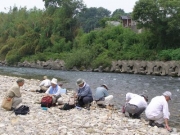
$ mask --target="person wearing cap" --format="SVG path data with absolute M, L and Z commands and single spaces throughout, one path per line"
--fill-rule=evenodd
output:
M 40 90 L 36 90 L 36 92 L 43 93 L 45 93 L 50 86 L 51 85 L 51 81 L 46 77 L 48 76 L 44 76 L 43 79 L 44 80 L 40 83 L 39 87 L 40 85 Z
M 98 106 L 99 104 L 100 108 L 101 106 L 104 107 L 111 105 L 111 102 L 113 98 L 113 95 L 109 95 L 108 93 L 108 89 L 109 90 L 107 85 L 105 84 L 101 85 L 101 86 L 96 88 L 95 95 L 95 100 Z
M 128 112 L 130 117 L 134 118 L 138 118 L 139 120 L 141 113 L 142 115 L 142 112 L 146 109 L 148 100 L 148 96 L 144 95 L 137 95 L 134 97 L 132 97 L 126 105 L 125 108 L 125 112 Z
M 153 98 L 152 99 L 147 107 L 145 111 L 146 116 L 149 120 L 149 125 L 151 126 L 164 127 L 169 131 L 171 131 L 171 129 L 168 124 L 169 117 L 170 115 L 168 107 L 168 101 L 171 100 L 171 94 L 172 96 L 171 92 L 168 91 L 164 92 L 161 96 L 157 96 Z M 165 126 L 162 124 L 165 123 Z
M 88 109 L 89 109 L 90 105 L 90 104 L 93 100 L 92 93 L 90 86 L 82 79 L 81 78 L 77 80 L 76 84 L 77 84 L 79 88 L 78 87 L 77 98 L 78 106 L 80 107 L 84 107 Z
M 126 100 L 125 104 L 122 108 L 122 113 L 125 113 L 125 108 L 126 104 L 134 97 L 139 95 L 137 94 L 133 94 L 135 93 L 128 92 L 126 95 Z
M 19 78 L 7 92 L 6 95 L 7 98 L 13 99 L 12 103 L 12 107 L 11 110 L 13 110 L 17 108 L 18 106 L 22 101 L 20 89 L 20 86 L 21 88 L 24 84 L 24 79 L 20 78 Z
M 57 83 L 57 79 L 55 78 L 54 77 L 51 81 L 51 85 L 45 93 L 46 95 L 44 96 L 48 96 L 47 95 L 52 97 L 53 99 L 53 104 L 56 104 L 57 101 L 58 104 L 62 104 L 63 101 L 62 100 L 60 92 L 61 88 Z

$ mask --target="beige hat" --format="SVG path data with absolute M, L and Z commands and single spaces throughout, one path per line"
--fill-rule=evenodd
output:
M 51 81 L 51 83 L 58 85 L 57 84 L 57 79 L 55 78 L 54 77 Z
M 19 83 L 19 82 L 23 82 L 26 81 L 22 78 L 18 78 L 16 82 Z
M 84 80 L 80 78 L 79 78 L 76 83 L 78 86 L 84 83 Z
M 44 76 L 43 79 L 47 79 L 47 76 Z
M 103 86 L 108 90 L 109 89 L 107 85 L 105 84 L 100 85 Z
M 170 101 L 171 100 L 171 96 L 172 96 L 171 92 L 167 91 L 166 91 L 162 94 L 165 96 L 166 96 L 170 97 Z

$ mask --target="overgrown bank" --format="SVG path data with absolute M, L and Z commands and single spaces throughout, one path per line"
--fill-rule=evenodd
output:
M 161 15 L 154 18 L 150 18 L 150 15 L 148 20 L 152 20 L 152 22 L 143 21 L 143 25 L 139 18 L 144 17 L 141 15 L 149 15 L 145 12 L 139 14 L 140 9 L 139 8 L 142 3 L 146 4 L 147 6 L 142 8 L 154 6 L 154 0 L 149 1 L 147 0 L 141 0 L 137 3 L 131 16 L 138 22 L 138 26 L 143 29 L 143 33 L 134 33 L 131 29 L 122 27 L 121 25 L 117 26 L 111 26 L 104 23 L 108 20 L 115 20 L 106 9 L 98 9 L 98 12 L 104 13 L 104 16 L 99 16 L 97 13 L 90 19 L 95 20 L 94 18 L 98 15 L 98 20 L 96 17 L 96 21 L 98 24 L 96 30 L 82 29 L 85 27 L 85 23 L 80 21 L 86 19 L 90 10 L 97 10 L 95 9 L 90 9 L 86 8 L 81 1 L 77 1 L 67 0 L 56 3 L 56 1 L 52 7 L 52 1 L 45 1 L 46 9 L 43 11 L 35 8 L 31 10 L 27 11 L 26 8 L 19 8 L 15 7 L 7 13 L 0 13 L 0 19 L 2 20 L 0 23 L 0 59 L 7 62 L 8 65 L 17 65 L 17 63 L 26 61 L 31 62 L 54 60 L 59 59 L 65 61 L 67 70 L 75 67 L 79 68 L 83 67 L 86 69 L 90 67 L 95 69 L 101 66 L 104 68 L 111 66 L 111 62 L 119 60 L 138 60 L 153 61 L 158 60 L 163 61 L 180 60 L 180 47 L 179 29 L 175 22 L 179 22 L 177 18 L 179 11 L 178 5 L 180 5 L 179 1 L 175 1 L 164 4 L 160 1 L 152 11 L 153 14 L 158 12 Z M 168 18 L 167 18 L 165 13 L 161 13 L 163 7 L 169 11 Z M 171 10 L 173 8 L 173 15 L 169 15 Z M 120 21 L 118 17 L 115 21 Z

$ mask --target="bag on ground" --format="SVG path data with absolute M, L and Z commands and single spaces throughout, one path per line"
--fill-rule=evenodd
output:
M 42 98 L 41 101 L 41 107 L 46 107 L 50 108 L 52 106 L 52 102 L 53 100 L 51 96 L 46 96 Z
M 69 110 L 74 108 L 76 106 L 74 105 L 70 105 L 67 103 L 65 103 L 63 107 L 62 106 L 61 110 Z
M 75 102 L 76 104 L 75 99 L 74 97 L 70 97 L 68 103 L 65 103 L 61 110 L 69 110 L 74 108 L 75 106 Z
M 12 104 L 13 99 L 11 98 L 9 98 L 5 97 L 2 102 L 1 107 L 7 110 L 11 110 Z
M 21 105 L 20 107 L 14 110 L 15 114 L 18 115 L 27 115 L 25 114 L 29 113 L 29 107 L 25 105 Z

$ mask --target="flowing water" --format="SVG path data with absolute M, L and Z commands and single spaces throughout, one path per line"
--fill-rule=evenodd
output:
M 42 78 L 42 76 L 46 75 L 50 78 L 54 78 L 52 77 L 58 78 L 59 81 L 64 83 L 63 87 L 76 90 L 77 88 L 76 84 L 76 80 L 79 78 L 83 78 L 90 86 L 94 94 L 94 92 L 96 87 L 97 87 L 104 83 L 108 85 L 109 89 L 109 93 L 114 95 L 114 103 L 119 110 L 125 102 L 125 95 L 128 91 L 129 92 L 140 94 L 147 94 L 149 98 L 149 102 L 154 96 L 161 95 L 162 95 L 163 92 L 168 90 L 172 92 L 172 99 L 169 103 L 169 109 L 171 114 L 170 119 L 170 126 L 176 127 L 179 128 L 180 126 L 180 79 L 179 77 L 175 78 L 168 76 L 159 76 L 145 75 L 129 74 L 113 73 L 109 73 L 87 72 L 68 71 L 50 70 L 43 69 L 25 68 L 3 67 L 0 67 L 0 74 L 10 75 L 21 76 L 28 78 L 38 78 L 38 79 Z

